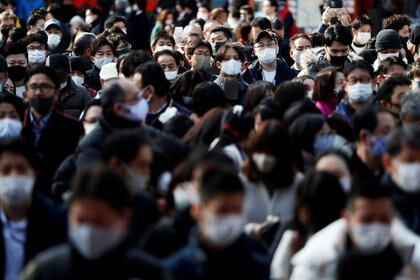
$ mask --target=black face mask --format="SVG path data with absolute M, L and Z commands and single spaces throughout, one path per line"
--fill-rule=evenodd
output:
M 331 65 L 337 67 L 342 67 L 343 69 L 346 60 L 347 58 L 347 56 L 331 56 L 330 54 L 330 61 Z
M 1 29 L 1 32 L 4 38 L 4 41 L 6 41 L 9 36 L 9 31 L 10 33 L 11 28 L 4 28 L 6 29 Z
M 11 66 L 9 67 L 8 68 L 8 75 L 12 81 L 16 82 L 19 81 L 23 80 L 25 78 L 27 70 L 27 68 L 22 66 Z
M 226 41 L 222 41 L 224 42 L 216 42 L 214 45 L 214 53 L 217 53 L 218 49 L 221 49 L 219 48 L 226 44 Z
M 48 98 L 38 97 L 37 98 L 29 99 L 29 104 L 31 108 L 32 108 L 41 115 L 43 116 L 48 114 L 51 110 L 54 104 L 54 98 L 52 97 Z
M 123 55 L 126 54 L 127 54 L 131 52 L 131 49 L 127 47 L 128 48 L 124 48 L 118 51 L 116 51 L 116 54 L 117 58 L 118 58 Z

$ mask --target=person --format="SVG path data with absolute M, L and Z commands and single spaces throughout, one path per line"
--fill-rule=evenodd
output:
M 297 72 L 289 67 L 285 62 L 281 60 L 276 58 L 278 52 L 278 48 L 277 41 L 274 35 L 267 31 L 261 31 L 254 40 L 254 51 L 258 58 L 249 68 L 252 78 L 258 81 L 261 80 L 266 81 L 275 85 L 279 85 L 283 82 L 292 79 L 297 76 Z M 251 83 L 253 81 L 245 80 L 246 83 Z
M 299 33 L 294 36 L 289 40 L 290 48 L 290 57 L 293 59 L 294 63 L 291 67 L 293 69 L 297 71 L 301 71 L 302 69 L 301 65 L 300 64 L 302 52 L 307 49 L 311 48 L 310 38 L 307 35 Z
M 402 47 L 401 40 L 397 32 L 391 29 L 383 29 L 377 34 L 375 44 L 375 50 L 377 53 L 377 58 L 374 62 L 373 66 L 375 71 L 377 70 L 380 62 L 390 57 L 400 58 L 404 60 L 405 58 L 402 57 L 400 51 Z
M 159 51 L 166 50 L 171 50 L 173 51 L 175 47 L 175 40 L 173 36 L 169 33 L 164 31 L 161 31 L 156 34 L 151 42 L 151 47 L 153 55 L 154 54 Z
M 38 28 L 43 29 L 43 28 L 45 24 L 45 19 L 42 15 L 34 13 L 35 14 L 30 15 L 27 22 L 28 30 L 29 31 L 34 30 L 32 29 Z
M 175 15 L 175 11 L 170 9 L 165 8 L 157 15 L 156 16 L 156 21 L 150 33 L 150 41 L 152 41 L 156 34 L 161 31 L 170 26 L 172 26 L 175 24 L 175 20 L 176 16 Z
M 321 22 L 316 33 L 323 34 L 327 28 L 337 24 L 347 27 L 351 25 L 351 16 L 347 13 L 346 9 L 342 7 L 337 7 L 343 5 L 342 1 L 326 1 L 322 8 L 323 10 L 321 18 Z
M 358 17 L 352 22 L 351 28 L 352 28 L 353 39 L 350 48 L 350 50 L 354 52 L 358 55 L 364 50 L 366 49 L 367 45 L 367 44 L 371 38 L 372 29 L 373 27 L 373 23 L 371 19 L 367 16 L 366 15 L 362 15 Z
M 265 0 L 262 4 L 262 10 L 264 14 L 264 17 L 271 21 L 277 17 L 278 2 L 277 1 L 269 0 Z
M 115 81 L 120 78 L 119 77 L 117 67 L 117 63 L 113 62 L 106 64 L 100 69 L 99 76 L 102 89 L 103 89 Z M 98 93 L 98 97 L 102 96 L 102 91 L 101 89 Z
M 276 89 L 274 85 L 270 83 L 263 81 L 257 81 L 255 82 L 250 84 L 246 93 L 245 104 L 245 109 L 248 111 L 252 111 L 265 99 L 273 99 Z
M 23 40 L 25 46 L 26 46 L 28 58 L 28 63 L 30 68 L 31 68 L 44 64 L 46 60 L 48 53 L 48 44 L 47 42 L 48 38 L 44 33 L 38 32 L 40 33 L 35 33 L 27 35 Z
M 93 34 L 97 35 L 103 32 L 104 28 L 104 22 L 102 17 L 101 16 L 101 12 L 98 8 L 94 7 L 86 10 L 85 15 L 85 21 L 88 26 L 89 26 L 89 32 L 93 33 Z
M 383 168 L 381 160 L 382 157 L 386 151 L 386 142 L 387 136 L 395 126 L 395 121 L 391 114 L 384 109 L 379 107 L 367 107 L 356 113 L 354 119 L 354 134 L 356 138 L 356 147 L 351 159 L 353 170 L 353 175 L 362 178 L 380 178 L 383 174 Z
M 379 89 L 384 82 L 384 81 L 389 78 L 395 76 L 404 76 L 407 70 L 407 66 L 404 62 L 404 61 L 399 58 L 391 57 L 389 57 L 379 63 L 378 68 L 375 72 L 376 78 L 376 82 L 378 86 Z
M 398 128 L 391 132 L 388 142 L 387 151 L 383 160 L 384 166 L 387 172 L 387 176 L 383 180 L 384 183 L 392 188 L 393 196 L 392 196 L 396 211 L 404 223 L 408 227 L 418 235 L 420 232 L 420 225 L 417 219 L 420 214 L 420 210 L 418 202 L 420 190 L 420 184 L 418 179 L 420 162 L 419 152 L 420 148 L 418 137 L 420 134 L 420 130 L 418 124 L 414 124 L 403 128 Z
M 72 52 L 70 56 L 73 57 L 79 57 L 90 67 L 92 67 L 93 63 L 91 60 L 90 52 L 91 44 L 95 39 L 96 37 L 95 35 L 91 33 L 81 32 L 79 31 L 76 36 L 74 41 L 73 46 Z
M 254 11 L 252 7 L 248 5 L 244 5 L 240 7 L 240 19 L 245 23 L 250 24 L 254 18 Z
M 26 90 L 24 96 L 28 100 L 29 108 L 26 112 L 23 124 L 22 135 L 26 140 L 36 147 L 36 151 L 42 155 L 45 161 L 40 171 L 40 175 L 39 179 L 40 183 L 40 191 L 46 194 L 50 194 L 51 180 L 58 166 L 66 157 L 74 152 L 80 138 L 84 133 L 82 123 L 61 113 L 53 107 L 59 93 L 59 79 L 57 73 L 47 66 L 40 66 L 30 71 L 25 79 Z
M 80 115 L 87 105 L 92 98 L 84 87 L 76 84 L 70 76 L 71 72 L 71 67 L 70 62 L 68 57 L 62 54 L 53 54 L 47 57 L 46 65 L 58 73 L 60 86 L 59 87 L 60 92 L 57 98 L 57 105 L 63 113 L 76 119 L 78 119 Z
M 170 114 L 169 118 L 177 114 L 185 114 L 189 115 L 190 111 L 172 99 L 170 95 L 170 84 L 165 75 L 160 65 L 155 62 L 147 62 L 147 63 L 140 65 L 136 70 L 132 78 L 132 81 L 136 87 L 141 93 L 142 98 L 147 100 L 149 109 L 146 118 L 146 124 L 153 124 L 158 120 L 165 123 L 162 119 L 163 115 Z
M 128 190 L 124 182 L 112 169 L 102 166 L 96 166 L 78 175 L 73 184 L 73 193 L 69 205 L 68 233 L 69 241 L 65 244 L 50 249 L 35 257 L 27 266 L 22 274 L 22 279 L 88 279 L 93 277 L 108 278 L 114 278 L 167 279 L 167 274 L 155 259 L 142 252 L 124 246 L 131 222 Z
M 0 15 L 0 28 L 1 34 L 3 38 L 4 42 L 6 42 L 9 36 L 10 31 L 14 28 L 15 28 L 18 20 L 17 16 L 11 11 L 9 10 L 4 10 Z
M 306 86 L 300 83 L 296 82 L 287 81 L 279 85 L 276 90 L 274 94 L 274 100 L 278 103 L 279 107 L 280 118 L 282 119 L 287 109 L 295 102 L 297 102 L 306 98 L 308 90 Z
M 246 68 L 245 59 L 245 54 L 242 47 L 228 43 L 220 47 L 217 52 L 215 58 L 216 66 L 220 71 L 218 78 L 213 82 L 221 87 L 222 87 L 226 99 L 229 103 L 243 105 L 248 87 L 247 83 L 243 81 L 241 74 Z
M 4 94 L 15 94 L 14 89 L 14 85 L 12 81 L 13 89 L 14 90 L 10 90 L 8 87 L 8 81 L 11 81 L 9 77 L 8 76 L 8 64 L 6 59 L 1 55 L 0 56 L 0 96 Z
M 254 279 L 269 279 L 269 269 L 267 257 L 264 252 L 260 249 L 260 245 L 242 233 L 243 229 L 244 215 L 243 205 L 244 197 L 244 188 L 238 176 L 228 171 L 215 169 L 211 169 L 204 172 L 199 181 L 198 192 L 199 202 L 192 205 L 191 213 L 198 224 L 198 230 L 191 232 L 188 245 L 165 260 L 164 265 L 172 272 L 175 279 L 195 279 L 205 277 L 213 279 L 229 278 Z
M 377 100 L 381 106 L 385 108 L 390 114 L 392 114 L 396 122 L 398 122 L 399 118 L 401 102 L 404 97 L 409 90 L 410 92 L 411 80 L 403 76 L 397 76 L 395 77 L 391 77 L 384 82 L 379 89 L 377 95 Z
M 126 56 L 123 60 L 120 65 L 120 69 L 117 69 L 122 76 L 123 77 L 127 78 L 131 78 L 134 73 L 136 68 L 142 64 L 150 60 L 149 56 L 143 51 L 139 50 L 131 53 Z
M 349 157 L 343 153 L 335 150 L 331 150 L 320 154 L 317 158 L 314 168 L 317 171 L 326 172 L 337 177 L 342 188 L 344 193 L 348 194 L 351 190 L 352 176 L 352 171 L 353 171 Z
M 91 98 L 95 98 L 97 94 L 97 92 L 93 89 L 88 86 L 85 81 L 86 72 L 89 70 L 89 65 L 87 61 L 81 57 L 77 56 L 75 57 L 71 57 L 70 59 L 71 73 L 71 79 L 74 81 L 76 85 L 81 86 L 85 88 L 89 94 Z
M 394 30 L 399 33 L 398 34 L 400 38 L 402 44 L 402 48 L 404 49 L 406 59 L 408 64 L 413 64 L 414 60 L 412 53 L 408 50 L 407 44 L 409 39 L 410 28 L 411 22 L 409 18 L 405 15 L 398 14 L 394 14 L 383 21 L 383 29 L 390 29 Z
M 290 47 L 289 40 L 285 38 L 285 31 L 284 33 L 285 26 L 284 22 L 280 19 L 276 18 L 271 21 L 271 25 L 272 25 L 271 29 L 275 34 L 277 37 L 278 44 L 279 48 L 278 57 L 283 59 L 289 66 L 293 65 L 294 61 L 290 55 Z
M 192 67 L 189 71 L 187 71 L 177 77 L 172 86 L 171 89 L 173 93 L 174 100 L 178 103 L 186 107 L 186 108 L 190 108 L 192 100 L 192 92 L 196 85 L 202 82 L 209 81 L 214 81 L 214 76 L 210 72 L 211 65 L 212 49 L 211 45 L 206 41 L 198 40 L 194 42 L 190 42 L 187 46 L 187 57 Z
M 219 25 L 224 25 L 227 23 L 228 15 L 226 11 L 222 8 L 220 7 L 216 7 L 218 8 L 213 8 L 209 15 L 209 20 L 213 20 L 214 21 Z
M 87 72 L 86 73 L 85 81 L 87 85 L 97 91 L 101 89 L 100 79 L 99 74 L 101 67 L 108 63 L 114 62 L 115 56 L 115 48 L 113 44 L 103 36 L 99 36 L 91 43 L 90 50 L 91 59 L 93 63 L 92 69 Z
M 125 34 L 127 33 L 126 26 L 127 19 L 123 16 L 118 16 L 112 15 L 114 16 L 109 16 L 105 21 L 104 25 L 104 29 L 110 29 L 114 27 L 117 27 L 121 29 Z
M 410 51 L 413 56 L 414 60 L 414 62 L 418 61 L 420 58 L 420 51 L 419 53 L 420 47 L 419 49 L 420 41 L 420 24 L 415 24 L 411 29 L 407 45 L 407 49 Z
M 7 72 L 8 76 L 13 82 L 15 86 L 15 94 L 22 98 L 25 90 L 25 86 L 24 81 L 27 73 L 28 63 L 27 53 L 25 47 L 20 42 L 15 44 L 11 44 L 7 49 L 5 56 L 7 63 L 7 68 L 8 66 Z
M 85 109 L 83 113 L 81 115 L 80 119 L 83 123 L 84 129 L 85 131 L 85 135 L 87 135 L 93 131 L 95 129 L 99 122 L 100 117 L 102 113 L 102 108 L 101 99 L 92 99 L 88 104 Z
M 9 93 L 10 94 L 6 94 L 0 95 L 0 138 L 13 137 L 17 137 L 20 135 L 22 128 L 22 124 L 24 116 L 25 106 L 22 99 L 14 95 Z
M 271 31 L 271 21 L 264 17 L 259 17 L 254 19 L 253 19 L 250 24 L 251 26 L 251 32 L 253 41 L 256 39 L 258 34 L 262 31 Z
M 210 31 L 210 34 L 209 41 L 212 46 L 214 56 L 220 48 L 222 46 L 226 44 L 227 43 L 231 43 L 233 35 L 231 29 L 225 26 L 218 26 L 216 27 Z
M 315 79 L 315 83 L 314 90 L 312 98 L 316 103 L 317 108 L 319 109 L 324 116 L 328 117 L 335 112 L 336 107 L 338 103 L 338 97 L 336 93 L 336 82 L 340 77 L 339 72 L 333 68 L 327 68 L 320 71 L 317 75 Z
M 173 51 L 167 50 L 163 50 L 158 52 L 153 56 L 154 61 L 155 61 L 161 66 L 164 71 L 165 76 L 167 80 L 171 82 L 171 83 L 177 78 L 178 74 L 181 74 L 182 67 L 180 66 L 181 62 L 179 58 L 177 57 Z
M 1 265 L 0 274 L 2 279 L 18 279 L 21 271 L 25 265 L 37 254 L 51 247 L 60 243 L 65 242 L 66 237 L 65 224 L 65 217 L 58 206 L 46 197 L 34 190 L 34 185 L 37 178 L 37 171 L 39 164 L 35 150 L 30 144 L 21 138 L 10 138 L 1 141 L 0 146 L 0 229 L 2 233 L 0 236 L 1 250 L 1 254 L 0 261 Z
M 283 21 L 285 25 L 284 30 L 284 37 L 286 38 L 290 38 L 295 35 L 297 34 L 297 29 L 293 15 L 287 4 L 287 0 L 280 0 L 278 3 L 278 18 L 282 20 Z
M 372 278 L 389 279 L 400 278 L 415 279 L 419 273 L 418 256 L 415 251 L 407 257 L 404 250 L 417 250 L 418 238 L 395 217 L 394 210 L 389 189 L 375 181 L 366 181 L 357 183 L 350 194 L 343 217 L 323 229 L 309 239 L 303 249 L 293 256 L 291 262 L 294 267 L 290 279 L 334 278 L 343 279 L 351 279 Z
M 44 29 L 48 36 L 48 40 L 47 42 L 49 49 L 50 54 L 56 53 L 60 53 L 64 52 L 66 48 L 65 47 L 64 49 L 62 45 L 60 45 L 62 38 L 62 29 L 60 21 L 56 19 L 51 19 L 47 21 L 46 20 L 44 27 Z
M 301 83 L 307 87 L 307 97 L 312 100 L 315 84 L 315 80 L 313 77 L 306 75 L 303 75 L 296 77 L 291 81 L 294 82 Z M 343 87 L 344 85 L 344 77 L 341 72 L 337 72 L 339 73 L 343 76 L 343 80 L 339 79 L 337 84 L 339 84 L 342 82 Z
M 151 29 L 151 23 L 146 13 L 146 3 L 141 1 L 134 4 L 132 11 L 128 14 L 126 26 L 127 26 L 127 31 L 128 39 L 132 44 L 133 49 L 139 50 L 147 50 L 150 46 L 150 35 L 149 33 Z
M 279 105 L 275 100 L 271 99 L 265 99 L 261 101 L 261 103 L 253 110 L 254 120 L 254 130 L 256 131 L 260 128 L 264 121 L 269 120 L 280 120 L 281 116 L 281 109 Z
M 403 126 L 419 123 L 420 119 L 420 97 L 416 94 L 414 94 L 410 93 L 412 94 L 407 94 L 403 100 L 402 100 L 400 108 L 400 119 Z
M 222 108 L 226 106 L 226 100 L 225 95 L 221 87 L 213 82 L 202 82 L 195 87 L 193 94 L 192 104 L 191 108 L 194 115 L 193 118 L 198 120 L 202 118 L 207 112 L 214 108 L 218 107 Z

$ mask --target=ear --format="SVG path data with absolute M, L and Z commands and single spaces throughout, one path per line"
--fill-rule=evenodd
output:
M 187 58 L 190 63 L 191 63 L 192 57 L 191 55 L 187 55 Z
M 293 51 L 291 49 L 289 52 L 290 57 L 293 59 Z
M 351 29 L 353 36 L 354 38 L 355 36 L 357 32 L 358 31 L 354 28 Z
M 391 173 L 391 171 L 392 171 L 394 167 L 393 168 L 392 160 L 389 154 L 387 153 L 385 153 L 382 157 L 382 164 L 385 170 L 389 173 Z
M 100 79 L 100 83 L 103 89 L 104 86 L 104 82 L 106 82 L 102 79 Z
M 350 216 L 349 210 L 348 209 L 344 209 L 341 213 L 342 218 L 343 218 L 348 222 L 349 222 Z
M 366 143 L 368 140 L 368 134 L 367 130 L 363 129 L 359 132 L 358 138 L 359 142 Z
M 383 75 L 378 75 L 376 78 L 376 83 L 380 85 L 384 82 L 385 77 L 381 76 Z
M 202 211 L 201 210 L 201 204 L 195 204 L 195 203 L 191 205 L 190 209 L 190 213 L 193 218 L 197 221 L 201 220 Z
M 380 100 L 379 103 L 382 107 L 386 107 L 387 104 L 386 100 Z
M 216 62 L 216 67 L 219 69 L 221 69 L 221 62 L 217 61 Z
M 117 103 L 113 105 L 113 109 L 114 113 L 115 113 L 118 115 L 124 114 L 122 113 L 129 111 L 122 105 L 124 104 L 118 103 Z
M 28 94 L 26 90 L 23 92 L 23 98 L 26 100 L 28 98 Z
M 248 61 L 244 61 L 242 64 L 241 68 L 241 72 L 245 71 L 248 67 L 249 66 L 249 62 Z

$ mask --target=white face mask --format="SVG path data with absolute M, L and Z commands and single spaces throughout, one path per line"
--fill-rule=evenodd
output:
M 85 136 L 86 135 L 90 134 L 96 127 L 97 125 L 97 123 L 84 123 Z
M 22 128 L 22 123 L 19 121 L 13 119 L 7 118 L 0 120 L 0 138 L 9 137 L 16 137 L 20 135 Z
M 222 216 L 215 216 L 214 214 L 206 213 L 205 218 L 205 223 L 204 228 L 202 228 L 203 233 L 209 240 L 212 244 L 216 246 L 225 247 L 230 245 L 234 243 L 239 237 L 243 231 L 244 223 L 244 218 L 242 215 L 234 214 Z
M 364 103 L 370 100 L 372 96 L 373 92 L 371 83 L 356 83 L 356 84 L 348 86 L 347 92 L 348 96 L 351 100 L 353 100 L 358 103 Z
M 383 223 L 374 222 L 376 223 L 362 224 L 357 223 L 353 226 L 351 230 L 351 236 L 352 240 L 355 245 L 362 253 L 369 254 L 373 254 L 381 252 L 389 244 L 390 240 L 390 225 Z
M 267 48 L 260 50 L 258 53 L 258 58 L 260 62 L 266 64 L 270 64 L 274 62 L 276 58 L 277 54 L 277 52 L 276 48 Z
M 410 193 L 420 193 L 420 163 L 416 162 L 417 163 L 399 163 L 394 160 L 393 163 L 397 170 L 396 184 L 404 191 Z
M 398 58 L 399 56 L 399 52 L 394 52 L 396 53 L 389 53 L 381 54 L 383 53 L 378 53 L 378 57 L 380 61 L 383 61 L 387 59 L 388 58 L 393 57 Z
M 46 58 L 46 51 L 34 50 L 29 50 L 28 53 L 28 60 L 29 64 L 40 64 L 45 62 Z
M 147 115 L 149 111 L 149 109 L 148 102 L 143 98 L 142 98 L 135 104 L 124 104 L 125 108 L 129 110 L 130 112 L 125 114 L 125 118 L 132 121 L 137 121 L 139 122 L 143 120 Z
M 164 72 L 165 74 L 166 79 L 170 81 L 174 80 L 177 76 L 178 72 L 178 70 L 174 70 L 176 71 L 170 71 Z
M 27 176 L 6 176 L 0 178 L 0 196 L 3 202 L 12 207 L 18 207 L 23 205 L 32 195 L 34 183 L 34 178 Z
M 95 60 L 94 65 L 99 69 L 103 68 L 101 67 L 109 63 L 113 62 L 114 58 L 115 57 L 107 57 L 109 56 L 99 59 L 94 58 L 96 59 Z
M 61 35 L 55 34 L 49 34 L 48 37 L 48 41 L 47 43 L 50 48 L 54 48 L 58 46 L 60 43 L 61 39 Z
M 360 44 L 364 45 L 369 41 L 371 37 L 371 33 L 369 32 L 358 32 L 357 35 L 357 39 Z
M 88 224 L 84 224 L 76 226 L 70 224 L 69 229 L 69 238 L 72 244 L 81 255 L 85 258 L 89 260 L 94 260 L 99 258 L 120 244 L 124 238 L 126 234 L 125 230 L 121 227 L 115 226 L 111 228 L 106 228 Z
M 149 181 L 149 177 L 138 173 L 131 168 L 126 164 L 123 164 L 124 169 L 129 177 L 127 182 L 130 192 L 135 194 L 141 192 L 145 191 L 147 187 Z
M 173 51 L 173 47 L 165 45 L 159 46 L 160 45 L 156 46 L 155 51 L 157 52 L 165 50 Z
M 273 156 L 261 153 L 256 153 L 252 155 L 252 159 L 254 162 L 258 170 L 262 173 L 267 173 L 271 172 L 274 168 L 276 163 L 276 158 Z
M 192 183 L 188 181 L 184 182 L 181 186 L 176 188 L 173 193 L 175 205 L 177 209 L 183 209 L 191 205 L 199 202 L 199 197 L 196 189 Z
M 71 77 L 72 79 L 77 85 L 82 86 L 83 86 L 84 82 L 84 77 L 81 77 L 76 75 Z
M 294 54 L 293 59 L 297 64 L 300 64 L 302 52 L 300 51 L 296 51 Z
M 223 61 L 221 64 L 221 71 L 228 75 L 237 75 L 241 73 L 241 67 L 242 65 L 240 61 L 233 59 L 231 59 L 227 61 Z

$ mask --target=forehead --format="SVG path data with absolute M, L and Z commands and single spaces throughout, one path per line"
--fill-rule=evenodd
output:
M 391 66 L 390 66 L 388 70 L 388 74 L 394 75 L 399 74 L 403 74 L 405 73 L 405 69 L 401 65 L 395 64 Z
M 160 55 L 158 58 L 157 62 L 160 63 L 165 63 L 167 64 L 172 63 L 176 63 L 176 62 L 173 56 L 169 55 Z
M 349 45 L 345 45 L 337 41 L 333 41 L 331 45 L 330 47 L 329 45 L 329 48 L 334 49 L 344 49 L 349 48 Z
M 37 41 L 34 41 L 30 43 L 29 42 L 28 46 L 37 46 L 35 47 L 39 46 L 43 46 L 43 44 Z
M 98 52 L 112 52 L 112 48 L 108 45 L 104 45 L 100 47 L 99 46 Z
M 16 109 L 14 105 L 10 103 L 6 102 L 2 102 L 1 104 L 0 102 L 0 111 L 16 111 Z
M 9 151 L 4 151 L 0 156 L 0 164 L 4 165 L 5 164 L 9 164 L 17 162 L 28 164 L 30 164 L 29 163 L 28 159 L 24 156 L 20 154 Z
M 354 209 L 355 211 L 364 212 L 372 214 L 388 214 L 393 211 L 392 210 L 393 208 L 392 203 L 390 198 L 374 198 L 376 199 L 370 198 L 361 197 L 356 199 L 354 202 Z
M 223 31 L 215 31 L 217 32 L 213 32 L 209 35 L 212 37 L 225 36 L 225 35 Z
M 317 170 L 340 170 L 347 169 L 346 163 L 345 163 L 343 159 L 336 155 L 328 155 L 321 158 L 316 165 Z
M 365 25 L 360 26 L 359 30 L 371 30 L 371 26 L 367 24 L 363 24 Z
M 263 37 L 256 43 L 259 44 L 265 44 L 275 41 L 270 37 Z
M 50 27 L 44 31 L 48 32 L 61 32 L 61 30 L 56 26 L 52 26 Z
M 173 43 L 171 42 L 173 41 L 168 38 L 160 38 L 156 41 L 159 43 L 159 42 L 168 43 Z
M 46 75 L 42 73 L 37 73 L 39 74 L 32 75 L 29 79 L 27 83 L 27 84 L 47 82 L 51 84 L 54 84 L 54 82 Z
M 364 69 L 360 68 L 357 68 L 355 69 L 349 73 L 348 74 L 347 79 L 348 79 L 352 77 L 357 77 L 364 76 L 368 75 L 370 78 L 370 75 L 368 71 Z
M 208 48 L 203 46 L 201 46 L 197 47 L 194 51 L 195 52 L 211 52 Z
M 6 60 L 9 61 L 25 60 L 26 60 L 26 58 L 25 54 L 11 54 L 7 56 Z
M 297 46 L 310 46 L 310 41 L 304 38 L 299 38 L 293 42 L 295 43 L 294 44 Z

